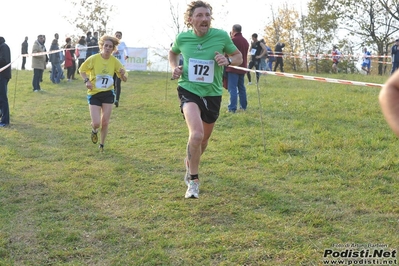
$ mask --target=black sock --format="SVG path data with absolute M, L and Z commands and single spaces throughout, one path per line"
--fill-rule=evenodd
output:
M 190 176 L 190 180 L 192 180 L 199 179 L 198 174 L 192 175 L 191 173 Z

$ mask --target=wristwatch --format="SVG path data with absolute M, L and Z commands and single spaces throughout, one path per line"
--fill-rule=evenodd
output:
M 87 83 L 89 80 L 89 78 L 85 78 L 84 81 L 84 83 Z
M 228 63 L 227 67 L 228 66 L 231 65 L 232 61 L 231 58 L 227 57 Z

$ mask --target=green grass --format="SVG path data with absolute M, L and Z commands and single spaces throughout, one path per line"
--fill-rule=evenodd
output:
M 11 126 L 0 130 L 0 265 L 323 265 L 323 251 L 337 244 L 387 244 L 387 252 L 399 247 L 398 141 L 383 119 L 378 102 L 378 88 L 334 84 L 272 76 L 261 76 L 258 95 L 256 84 L 248 87 L 249 108 L 245 113 L 227 114 L 228 92 L 224 91 L 221 114 L 200 166 L 201 188 L 199 200 L 184 200 L 185 186 L 183 180 L 187 130 L 180 111 L 175 89 L 177 81 L 170 81 L 167 73 L 131 72 L 127 83 L 123 83 L 120 107 L 113 110 L 104 154 L 90 140 L 90 120 L 84 85 L 80 80 L 56 85 L 51 83 L 46 72 L 42 86 L 45 92 L 33 93 L 31 86 L 32 71 L 18 71 L 8 85 L 11 114 Z M 386 77 L 338 74 L 327 77 L 383 84 Z

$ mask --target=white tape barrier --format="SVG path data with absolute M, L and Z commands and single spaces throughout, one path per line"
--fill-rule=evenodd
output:
M 335 83 L 349 85 L 365 86 L 370 87 L 375 87 L 382 88 L 384 84 L 368 83 L 355 81 L 343 80 L 328 78 L 309 76 L 294 74 L 277 72 L 267 71 L 253 70 L 246 68 L 235 66 L 230 66 L 230 67 L 241 70 L 253 72 L 255 73 L 258 72 L 262 74 L 268 74 L 278 76 L 294 78 L 299 79 L 303 79 L 317 81 L 322 82 Z
M 322 82 L 335 83 L 349 85 L 365 86 L 370 87 L 375 87 L 382 88 L 384 84 L 368 83 L 355 81 L 343 80 L 328 78 L 310 76 L 294 74 L 277 72 L 267 71 L 254 70 L 246 68 L 235 66 L 228 66 L 237 69 L 256 73 L 257 72 L 264 74 L 294 78 L 299 79 L 311 80 L 316 81 Z M 63 49 L 46 52 L 36 53 L 24 55 L 22 56 L 34 56 L 46 54 L 50 54 L 66 50 L 71 50 L 76 48 L 70 48 L 68 49 Z M 19 57 L 9 64 L 0 69 L 0 73 L 10 65 L 20 58 L 20 55 Z
M 0 67 L 0 72 L 7 68 L 15 62 L 21 57 L 27 57 L 34 56 L 47 55 L 63 51 L 68 50 L 75 50 L 76 48 L 66 48 L 64 49 L 54 50 L 46 52 L 35 53 L 19 55 L 17 58 L 10 63 L 5 66 L 1 68 Z M 91 46 L 89 47 L 86 48 L 92 48 L 97 47 L 99 46 Z

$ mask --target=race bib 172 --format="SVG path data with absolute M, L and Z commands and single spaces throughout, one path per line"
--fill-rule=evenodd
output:
M 189 81 L 195 82 L 212 83 L 214 79 L 215 64 L 215 60 L 205 60 L 189 58 L 188 75 Z

